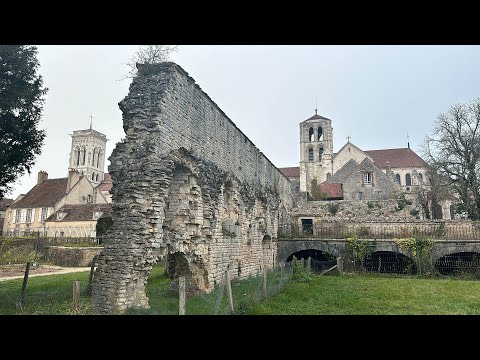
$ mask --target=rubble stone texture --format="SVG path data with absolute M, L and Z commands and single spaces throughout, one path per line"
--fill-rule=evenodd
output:
M 245 278 L 260 273 L 263 265 L 270 269 L 276 261 L 278 227 L 291 222 L 292 201 L 289 181 L 236 126 L 181 67 L 172 62 L 152 65 L 138 65 L 138 74 L 131 84 L 129 94 L 119 105 L 123 113 L 123 125 L 126 136 L 116 147 L 111 156 L 109 169 L 113 183 L 113 226 L 105 242 L 105 248 L 99 256 L 93 286 L 92 303 L 97 312 L 106 314 L 119 313 L 132 306 L 149 307 L 145 290 L 148 275 L 154 264 L 166 255 L 168 260 L 168 273 L 174 279 L 185 275 L 188 292 L 208 292 L 223 281 L 227 267 L 231 278 Z

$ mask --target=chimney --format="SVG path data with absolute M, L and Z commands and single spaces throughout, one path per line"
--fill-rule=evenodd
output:
M 44 171 L 39 171 L 38 174 L 37 181 L 37 185 L 43 182 L 43 181 L 48 179 L 48 173 Z
M 67 183 L 67 187 L 66 192 L 68 193 L 73 186 L 80 180 L 80 175 L 79 171 L 71 169 L 69 171 Z

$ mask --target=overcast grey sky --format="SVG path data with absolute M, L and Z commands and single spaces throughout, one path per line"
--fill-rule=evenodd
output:
M 299 156 L 299 135 L 298 124 L 314 114 L 315 98 L 318 97 L 318 113 L 332 120 L 335 152 L 344 145 L 347 136 L 351 136 L 351 142 L 365 150 L 406 147 L 409 132 L 411 149 L 418 152 L 437 115 L 456 103 L 468 101 L 480 95 L 480 46 L 295 46 L 181 46 L 171 59 L 183 67 L 230 118 L 277 167 L 298 166 Z M 126 63 L 139 46 L 38 46 L 38 57 L 41 65 L 40 72 L 49 91 L 45 103 L 43 120 L 40 125 L 47 133 L 45 144 L 31 175 L 24 175 L 14 186 L 14 191 L 6 197 L 16 198 L 19 194 L 28 192 L 36 183 L 37 171 L 46 170 L 51 178 L 66 177 L 71 140 L 69 134 L 76 130 L 89 128 L 89 115 L 93 112 L 93 128 L 107 135 L 107 156 L 123 136 L 122 116 L 117 104 L 127 95 L 130 80 L 121 80 L 127 72 Z

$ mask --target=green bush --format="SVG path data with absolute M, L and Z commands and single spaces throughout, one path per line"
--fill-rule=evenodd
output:
M 337 213 L 339 209 L 339 205 L 337 204 L 330 203 L 329 205 L 328 203 L 328 208 L 329 212 L 333 215 L 337 215 L 335 214 Z

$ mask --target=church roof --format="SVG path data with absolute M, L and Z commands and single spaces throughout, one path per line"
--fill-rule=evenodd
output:
M 68 178 L 59 178 L 55 179 L 47 179 L 36 185 L 19 201 L 11 205 L 11 208 L 24 208 L 47 207 L 52 207 L 65 196 L 66 192 Z
M 424 160 L 417 155 L 414 151 L 409 148 L 400 148 L 396 149 L 390 149 L 370 150 L 365 152 L 372 157 L 374 162 L 377 167 L 381 169 L 385 169 L 387 161 L 389 162 L 391 168 L 400 168 L 423 167 L 427 167 L 428 165 Z
M 306 122 L 310 120 L 326 120 L 331 121 L 331 119 L 329 119 L 320 115 L 316 114 L 307 119 L 302 122 Z
M 300 177 L 300 168 L 298 167 L 287 167 L 285 168 L 277 168 L 288 178 L 293 178 Z
M 351 159 L 347 162 L 347 163 L 342 166 L 328 181 L 327 179 L 327 183 L 344 183 L 348 178 L 351 174 L 353 172 L 358 169 L 358 164 L 355 160 Z

